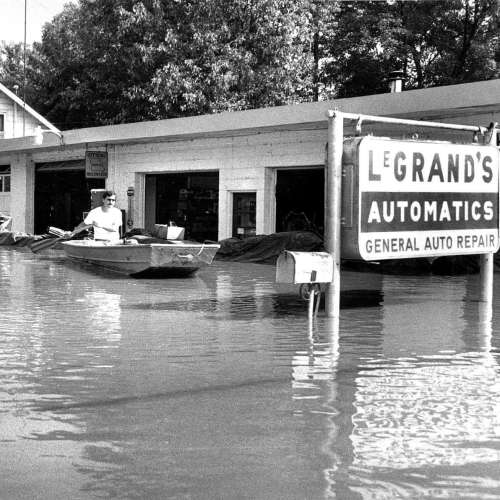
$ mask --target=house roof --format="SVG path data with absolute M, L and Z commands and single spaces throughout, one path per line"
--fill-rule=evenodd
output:
M 17 104 L 38 121 L 50 130 L 57 134 L 61 132 L 58 129 L 44 117 L 38 113 L 28 105 L 20 98 L 16 94 L 11 91 L 4 85 L 0 82 L 0 92 L 2 92 L 9 98 Z
M 500 79 L 472 83 L 366 96 L 328 101 L 281 106 L 243 111 L 170 119 L 69 130 L 62 133 L 63 138 L 56 132 L 57 137 L 48 134 L 44 137 L 43 145 L 34 145 L 32 138 L 3 139 L 0 143 L 0 152 L 17 151 L 51 148 L 62 146 L 96 145 L 145 142 L 149 141 L 189 139 L 197 137 L 214 137 L 224 135 L 243 134 L 268 130 L 283 130 L 327 127 L 327 110 L 336 109 L 344 112 L 427 120 L 439 120 L 443 117 L 464 116 L 473 115 L 480 111 L 484 113 L 500 113 Z M 488 125 L 471 123 L 469 125 Z

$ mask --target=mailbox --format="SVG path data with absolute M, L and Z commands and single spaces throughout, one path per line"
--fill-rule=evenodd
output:
M 333 276 L 333 258 L 328 252 L 303 252 L 283 251 L 278 258 L 276 266 L 276 282 L 281 283 L 303 284 L 304 283 L 328 283 L 332 282 Z

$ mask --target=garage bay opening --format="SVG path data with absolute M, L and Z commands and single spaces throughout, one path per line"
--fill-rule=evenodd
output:
M 201 241 L 209 240 L 216 241 L 218 237 L 218 200 L 219 178 L 218 172 L 198 172 L 194 173 L 177 173 L 146 175 L 146 202 L 145 223 L 146 229 L 151 229 L 156 224 L 168 224 L 172 222 L 185 228 L 185 237 L 190 240 Z
M 276 187 L 276 232 L 302 230 L 310 230 L 323 235 L 324 215 L 324 168 L 310 168 L 303 169 L 277 170 Z

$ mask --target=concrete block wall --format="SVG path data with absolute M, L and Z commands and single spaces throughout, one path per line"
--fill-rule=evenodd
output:
M 108 148 L 109 169 L 108 186 L 116 191 L 118 206 L 125 208 L 128 202 L 126 193 L 129 186 L 135 186 L 133 218 L 136 226 L 144 227 L 145 192 L 144 183 L 145 175 L 162 173 L 215 171 L 219 173 L 219 239 L 230 237 L 232 228 L 232 192 L 256 192 L 257 201 L 256 228 L 258 234 L 274 232 L 274 206 L 275 168 L 303 167 L 323 165 L 326 130 L 313 130 L 277 131 L 231 137 L 207 138 L 139 144 L 116 145 Z
M 34 214 L 34 178 L 35 170 L 33 161 L 31 155 L 21 154 L 17 154 L 12 156 L 11 167 L 11 194 L 10 213 L 13 217 L 12 224 L 12 231 L 29 232 L 33 230 Z

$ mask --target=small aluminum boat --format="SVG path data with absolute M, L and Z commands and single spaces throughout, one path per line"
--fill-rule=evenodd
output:
M 200 243 L 181 240 L 177 241 L 153 242 L 139 242 L 135 240 L 126 240 L 116 244 L 91 240 L 71 240 L 61 242 L 65 253 L 71 261 L 89 264 L 117 272 L 134 276 L 148 275 L 159 275 L 167 277 L 180 277 L 187 276 L 195 272 L 200 268 L 207 266 L 211 264 L 220 245 L 213 243 Z

